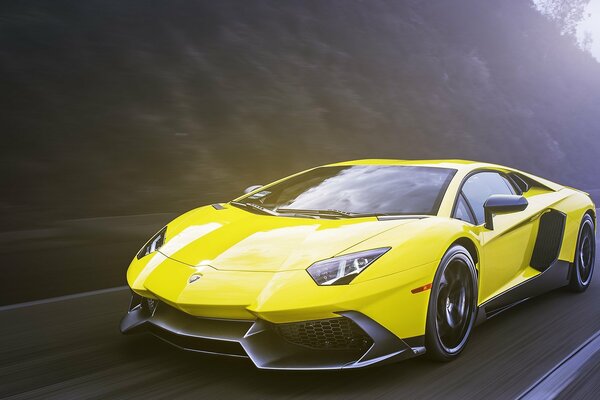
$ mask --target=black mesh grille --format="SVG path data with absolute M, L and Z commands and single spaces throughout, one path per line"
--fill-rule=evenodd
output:
M 562 241 L 566 216 L 562 213 L 556 210 L 551 210 L 540 217 L 539 229 L 531 260 L 531 266 L 540 271 L 546 270 L 558 257 Z
M 278 324 L 277 328 L 281 336 L 286 340 L 291 343 L 315 349 L 332 349 L 341 350 L 366 348 L 372 344 L 371 338 L 357 325 L 352 320 L 345 318 L 334 318 L 329 319 L 299 322 L 300 323 Z

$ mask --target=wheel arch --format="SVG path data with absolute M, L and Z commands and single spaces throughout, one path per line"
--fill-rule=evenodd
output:
M 446 251 L 455 245 L 460 245 L 468 251 L 472 258 L 475 265 L 476 270 L 479 270 L 479 262 L 480 258 L 479 255 L 479 251 L 476 245 L 473 240 L 467 237 L 461 237 L 452 242 Z
M 596 211 L 595 206 L 590 197 L 582 192 L 574 191 L 575 190 L 565 189 L 567 192 L 565 197 L 547 206 L 546 208 L 557 210 L 567 215 L 562 243 L 558 259 L 569 262 L 573 262 L 576 249 L 576 244 L 578 240 L 579 230 L 583 219 L 586 215 L 590 215 L 595 228 L 596 224 Z
M 592 221 L 594 232 L 595 235 L 596 227 L 596 220 L 595 209 L 590 208 L 585 211 L 582 215 L 580 221 L 577 226 L 577 234 L 576 234 L 574 246 L 573 251 L 573 261 L 571 262 L 574 262 L 576 256 L 577 248 L 579 240 L 580 228 L 583 223 L 584 218 L 585 219 L 586 215 L 589 215 L 592 220 Z
M 579 214 L 581 216 L 577 219 L 574 219 L 572 226 L 572 230 L 571 234 L 567 243 L 563 243 L 563 246 L 569 248 L 568 253 L 570 257 L 566 260 L 572 263 L 575 259 L 575 255 L 577 250 L 577 244 L 579 240 L 579 233 L 581 225 L 585 217 L 589 215 L 592 220 L 594 231 L 595 232 L 597 224 L 596 215 L 596 211 L 592 208 L 587 208 L 583 213 Z M 563 238 L 563 242 L 567 241 L 566 233 Z
M 584 215 L 589 215 L 592 219 L 594 226 L 595 229 L 597 223 L 596 220 L 596 213 L 595 209 L 588 209 L 585 213 Z
M 477 319 L 478 290 L 479 260 L 479 248 L 473 239 L 465 236 L 461 236 L 454 239 L 446 249 L 442 258 L 436 270 L 428 300 L 425 329 L 425 346 L 431 358 L 440 361 L 448 361 L 456 357 L 462 350 L 466 344 Z M 456 345 L 461 347 L 457 351 L 449 355 L 443 353 L 438 342 L 442 339 L 435 339 L 435 335 L 433 330 L 435 325 L 432 312 L 435 312 L 435 308 L 431 311 L 436 302 L 435 291 L 440 279 L 439 274 L 443 264 L 448 263 L 448 258 L 452 248 L 458 245 L 467 250 L 473 262 L 470 274 L 472 278 L 473 297 L 471 301 L 473 309 L 466 326 L 465 338 L 461 339 L 461 343 Z M 463 251 L 458 250 L 462 255 L 463 259 L 466 258 Z M 453 256 L 459 253 L 453 253 Z

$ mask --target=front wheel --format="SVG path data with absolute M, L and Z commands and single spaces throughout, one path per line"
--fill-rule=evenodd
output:
M 471 333 L 476 318 L 477 296 L 477 274 L 472 257 L 464 247 L 456 245 L 448 250 L 440 263 L 433 282 L 430 297 L 427 316 L 425 340 L 427 352 L 430 358 L 442 361 L 449 361 L 457 357 L 465 347 Z
M 575 257 L 569 285 L 570 290 L 577 292 L 584 292 L 589 286 L 593 272 L 595 260 L 595 247 L 596 249 L 594 222 L 590 215 L 586 214 L 583 218 L 579 230 L 578 239 Z

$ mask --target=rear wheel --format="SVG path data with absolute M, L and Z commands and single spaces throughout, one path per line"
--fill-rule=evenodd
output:
M 594 224 L 593 220 L 588 213 L 583 218 L 580 226 L 574 262 L 569 285 L 570 289 L 575 292 L 582 292 L 586 290 L 590 284 L 593 272 L 595 260 L 595 250 L 596 246 Z
M 430 358 L 442 361 L 449 361 L 457 357 L 466 345 L 475 321 L 477 302 L 477 276 L 473 260 L 469 253 L 464 247 L 457 245 L 450 248 L 442 259 L 435 276 L 429 302 L 425 337 L 427 353 Z

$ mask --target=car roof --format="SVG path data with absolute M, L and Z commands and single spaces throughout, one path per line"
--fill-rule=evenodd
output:
M 393 165 L 416 166 L 423 166 L 445 168 L 451 168 L 466 172 L 477 169 L 486 168 L 500 169 L 505 170 L 510 168 L 499 165 L 488 163 L 468 160 L 456 159 L 405 160 L 395 159 L 361 159 L 357 160 L 347 161 L 327 165 L 330 166 L 357 165 Z

